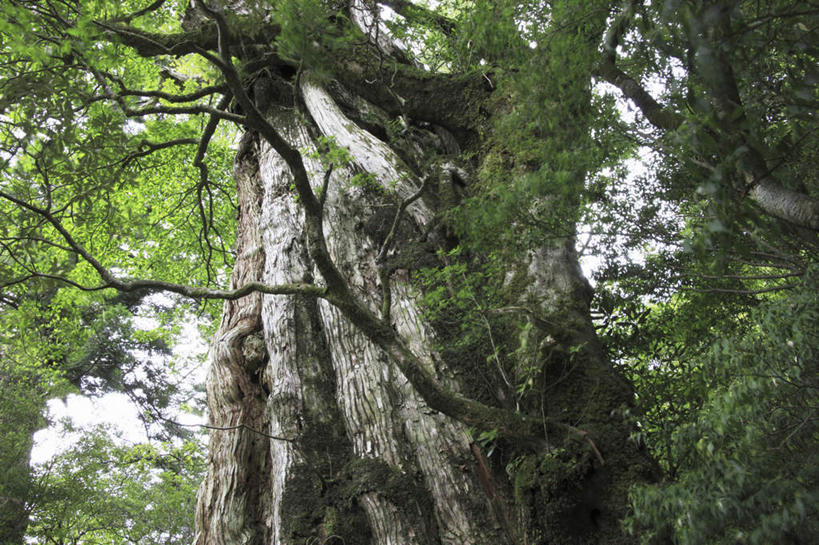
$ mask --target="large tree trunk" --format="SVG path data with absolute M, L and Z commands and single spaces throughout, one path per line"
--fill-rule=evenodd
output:
M 497 374 L 487 373 L 486 354 L 468 353 L 450 359 L 435 349 L 443 331 L 423 313 L 414 271 L 437 262 L 436 249 L 452 249 L 452 235 L 436 220 L 487 154 L 483 133 L 490 127 L 481 108 L 491 93 L 480 76 L 422 78 L 383 37 L 377 18 L 354 17 L 374 47 L 349 59 L 333 81 L 269 69 L 257 71 L 250 87 L 237 90 L 238 78 L 225 72 L 254 131 L 246 132 L 234 165 L 240 204 L 233 288 L 253 281 L 273 285 L 301 282 L 327 286 L 327 298 L 254 294 L 224 304 L 222 323 L 211 348 L 208 390 L 211 423 L 210 468 L 199 494 L 196 545 L 337 543 L 358 544 L 606 544 L 631 542 L 620 530 L 628 486 L 649 476 L 652 463 L 628 440 L 629 428 L 621 415 L 632 399 L 628 384 L 613 372 L 596 337 L 588 309 L 590 289 L 579 268 L 572 235 L 553 240 L 508 262 L 506 300 L 527 338 L 514 366 Z M 499 431 L 492 455 L 466 426 L 477 426 L 477 433 Z M 347 150 L 349 162 L 336 153 L 332 168 L 318 158 L 329 144 Z M 515 397 L 515 386 L 530 376 L 534 395 Z M 367 12 L 367 2 L 353 2 L 353 11 Z M 515 343 L 494 339 L 506 351 Z M 400 61 L 383 66 L 387 54 Z
M 464 426 L 430 410 L 384 354 L 331 305 L 310 299 L 251 296 L 225 305 L 222 327 L 213 345 L 208 392 L 214 426 L 248 426 L 214 433 L 211 442 L 213 468 L 203 488 L 199 517 L 200 543 L 296 543 L 338 535 L 348 542 L 401 543 L 504 543 L 490 518 L 472 467 L 474 460 Z M 292 178 L 284 161 L 267 146 L 248 135 L 236 168 L 241 196 L 239 260 L 233 277 L 236 285 L 253 280 L 277 283 L 306 280 L 316 275 L 307 254 L 301 208 L 290 187 Z M 349 185 L 352 173 L 342 167 L 333 172 L 326 204 L 329 248 L 358 294 L 374 306 L 377 302 L 376 241 L 368 235 L 365 224 L 381 204 L 373 187 Z M 395 327 L 420 351 L 427 350 L 429 330 L 420 318 L 410 286 L 396 282 L 392 295 Z M 277 105 L 269 113 L 273 124 L 294 147 L 311 148 L 311 129 L 290 109 Z M 373 140 L 367 161 L 372 172 L 384 168 L 380 181 L 387 185 L 399 176 L 397 157 L 386 157 L 387 147 Z M 306 165 L 320 187 L 325 169 L 315 160 Z M 358 128 L 336 137 L 345 142 L 364 135 Z M 420 222 L 430 216 L 420 204 L 411 214 Z M 255 354 L 257 338 L 264 340 L 264 356 Z M 316 86 L 306 86 L 324 100 L 332 100 Z
M 520 302 L 538 310 L 529 331 L 544 384 L 554 380 L 538 409 L 571 424 L 581 424 L 591 440 L 565 444 L 566 437 L 544 437 L 543 445 L 553 445 L 534 452 L 506 443 L 506 453 L 514 453 L 514 470 L 505 471 L 511 456 L 491 458 L 471 439 L 464 424 L 432 409 L 386 353 L 325 300 L 255 294 L 225 303 L 222 323 L 211 348 L 208 388 L 211 426 L 210 469 L 199 498 L 196 544 L 364 543 L 383 544 L 624 543 L 616 522 L 624 513 L 626 488 L 650 467 L 628 442 L 626 429 L 615 410 L 629 404 L 629 389 L 608 367 L 588 317 L 588 285 L 582 277 L 571 239 L 535 251 L 515 265 L 526 279 L 520 291 Z M 324 229 L 330 253 L 356 296 L 376 313 L 383 302 L 376 258 L 396 212 L 395 203 L 417 191 L 420 176 L 448 176 L 447 166 L 415 173 L 400 156 L 411 158 L 410 142 L 398 152 L 348 119 L 323 86 L 304 76 L 296 97 L 277 98 L 269 82 L 257 81 L 254 91 L 269 121 L 290 145 L 302 151 L 314 191 L 321 192 L 328 169 L 310 155 L 320 135 L 331 136 L 351 153 L 352 165 L 334 165 L 326 195 Z M 249 131 L 243 139 L 235 167 L 240 202 L 237 255 L 232 286 L 255 280 L 275 284 L 321 279 L 309 255 L 304 216 L 287 163 L 257 135 Z M 419 310 L 418 293 L 404 268 L 392 272 L 391 325 L 439 382 L 451 390 L 472 394 L 459 378 L 468 368 L 453 369 L 432 350 L 435 332 Z M 407 244 L 430 226 L 435 198 L 413 202 L 399 225 L 399 244 Z M 345 110 L 356 118 L 366 103 L 334 86 L 336 97 L 345 96 Z M 426 144 L 452 149 L 452 138 L 442 129 L 426 132 Z M 369 172 L 375 183 L 350 184 L 355 171 Z M 550 344 L 582 347 L 578 354 L 564 354 Z M 304 103 L 307 116 L 294 110 L 294 98 Z M 560 331 L 543 325 L 560 321 Z

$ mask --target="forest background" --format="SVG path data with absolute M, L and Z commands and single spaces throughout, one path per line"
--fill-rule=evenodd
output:
M 0 458 L 0 543 L 190 543 L 208 533 L 205 515 L 194 516 L 201 481 L 219 470 L 198 429 L 179 425 L 179 411 L 200 414 L 203 385 L 189 383 L 190 368 L 171 353 L 185 323 L 198 322 L 204 338 L 222 335 L 233 300 L 252 292 L 268 298 L 326 299 L 396 361 L 425 403 L 465 427 L 478 464 L 491 478 L 480 489 L 504 539 L 512 543 L 809 543 L 819 534 L 818 357 L 819 148 L 817 141 L 819 3 L 811 1 L 552 1 L 439 2 L 290 0 L 266 2 L 8 0 L 0 12 Z M 324 207 L 343 210 L 344 194 L 370 199 L 362 229 L 375 243 L 370 294 L 384 324 L 398 305 L 394 285 L 410 285 L 422 317 L 436 332 L 429 351 L 474 378 L 460 385 L 467 401 L 412 377 L 414 361 L 384 332 L 333 282 L 348 253 L 318 248 L 310 219 Z M 248 207 L 241 188 L 252 133 L 263 136 L 296 174 L 284 191 L 301 215 L 318 281 L 238 282 Z M 84 431 L 80 441 L 44 464 L 29 464 L 34 433 L 46 425 L 48 399 L 121 392 L 137 405 L 150 441 L 127 445 L 105 428 Z M 342 137 L 314 136 L 314 148 L 288 146 L 260 115 L 285 106 L 322 126 L 310 102 L 310 86 L 327 88 L 356 126 L 395 150 L 404 172 L 381 186 L 380 171 Z M 627 394 L 590 416 L 558 391 L 602 360 Z M 576 264 L 579 256 L 595 256 L 594 288 L 572 276 L 565 291 L 550 287 L 535 297 L 528 271 L 540 253 Z M 362 532 L 354 512 L 347 527 L 333 520 L 341 505 L 329 500 L 321 519 L 283 527 L 294 543 L 327 543 Z M 294 153 L 322 169 L 312 187 L 300 184 Z M 216 435 L 251 425 L 215 420 L 217 394 L 211 393 L 211 427 Z M 539 424 L 556 443 L 530 432 L 526 417 L 547 414 Z M 549 266 L 542 282 L 560 285 L 562 269 Z M 425 225 L 415 244 L 408 216 Z M 263 438 L 280 441 L 267 420 Z M 247 367 L 255 348 L 242 344 Z M 447 525 L 437 510 L 429 519 Z

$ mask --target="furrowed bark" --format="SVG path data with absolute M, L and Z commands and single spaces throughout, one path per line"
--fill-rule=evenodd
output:
M 399 244 L 406 245 L 425 230 L 433 215 L 423 200 L 413 201 L 404 217 L 372 228 L 382 206 L 396 206 L 417 192 L 426 173 L 414 173 L 392 148 L 348 120 L 322 86 L 303 73 L 295 96 L 251 102 L 230 60 L 230 46 L 224 20 L 213 11 L 220 30 L 219 57 L 204 55 L 222 70 L 256 137 L 239 158 L 240 192 L 245 191 L 240 218 L 256 216 L 257 230 L 240 239 L 240 257 L 233 280 L 279 286 L 313 282 L 324 291 L 321 299 L 253 294 L 257 299 L 226 304 L 222 327 L 213 344 L 209 392 L 213 426 L 225 428 L 246 423 L 247 429 L 217 431 L 212 438 L 213 464 L 200 494 L 197 543 L 296 543 L 339 539 L 347 543 L 626 543 L 616 524 L 624 509 L 625 490 L 648 465 L 626 442 L 628 429 L 612 410 L 629 402 L 629 390 L 610 370 L 588 319 L 585 285 L 570 239 L 535 252 L 521 261 L 526 285 L 520 296 L 547 327 L 538 322 L 534 346 L 555 334 L 561 346 L 578 346 L 578 370 L 543 372 L 543 377 L 561 385 L 540 408 L 551 413 L 531 417 L 463 396 L 461 380 L 434 350 L 435 334 L 420 310 L 406 270 L 383 271 L 377 259 L 393 223 L 398 224 Z M 517 468 L 513 493 L 502 464 L 492 463 L 468 437 L 466 425 L 497 432 L 519 453 L 533 447 Z M 327 135 L 351 152 L 352 164 L 327 166 L 315 158 L 316 136 Z M 401 104 L 426 102 L 428 89 L 398 97 Z M 452 78 L 455 103 L 469 94 L 470 87 Z M 357 170 L 371 174 L 374 184 L 350 184 Z M 589 423 L 601 446 L 569 422 Z M 389 321 L 379 318 L 386 288 L 390 295 Z M 299 101 L 307 106 L 305 114 L 292 110 Z M 568 448 L 567 436 L 583 444 Z M 570 471 L 548 469 L 556 462 Z M 564 369 L 571 359 L 560 355 Z
M 267 499 L 249 507 L 249 497 L 224 496 L 216 508 L 200 509 L 200 528 L 210 528 L 198 543 L 211 543 L 221 533 L 248 540 L 253 531 L 247 512 L 267 513 L 260 531 L 266 543 L 293 543 L 296 538 L 320 537 L 323 520 L 350 503 L 356 506 L 357 527 L 338 528 L 356 542 L 368 531 L 376 543 L 503 543 L 493 538 L 497 533 L 483 515 L 475 475 L 463 470 L 471 455 L 464 426 L 430 410 L 384 351 L 375 345 L 334 306 L 311 301 L 265 296 L 260 312 L 268 359 L 261 374 L 265 409 L 254 423 L 270 435 L 294 436 L 294 442 L 269 441 L 269 451 L 240 449 L 250 438 L 226 440 L 218 431 L 211 448 L 244 453 L 255 459 L 244 463 L 267 474 L 256 479 L 267 484 Z M 308 261 L 307 219 L 290 188 L 293 181 L 291 170 L 280 155 L 263 142 L 257 158 L 264 195 L 259 221 L 266 263 L 263 281 L 289 282 L 319 274 Z M 379 202 L 365 188 L 349 186 L 350 171 L 335 168 L 326 199 L 327 247 L 353 293 L 374 306 L 377 302 L 375 255 L 378 245 L 361 231 L 360 223 Z M 215 426 L 234 424 L 233 413 L 247 413 L 245 399 L 224 389 L 224 384 L 243 383 L 237 356 L 220 357 L 219 346 L 248 333 L 252 326 L 236 329 L 233 310 L 226 311 L 227 320 L 214 346 L 211 366 L 231 376 L 213 372 L 210 380 L 221 384 L 212 394 L 211 404 L 230 408 L 212 412 Z M 396 310 L 393 326 L 419 350 L 427 350 L 427 333 L 408 287 L 397 285 L 392 295 Z M 279 108 L 271 114 L 272 124 L 293 149 L 313 146 L 308 130 L 294 113 Z M 340 486 L 319 492 L 309 485 L 317 463 L 326 458 L 336 459 L 336 474 L 350 473 L 360 482 L 352 491 Z M 238 480 L 212 471 L 204 485 L 200 506 L 221 495 L 211 492 Z M 317 161 L 307 160 L 304 164 L 314 190 L 323 185 L 324 168 Z M 324 516 L 314 517 L 316 503 L 324 508 Z M 304 377 L 322 377 L 322 388 Z M 218 459 L 220 466 L 231 466 L 228 460 Z M 310 490 L 320 496 L 307 501 Z M 395 180 L 379 179 L 386 186 Z M 326 483 L 333 475 L 318 479 Z M 342 142 L 347 136 L 335 134 Z
M 211 344 L 209 355 L 210 366 L 207 387 L 210 425 L 232 429 L 212 431 L 209 445 L 210 459 L 209 472 L 200 489 L 196 520 L 197 533 L 195 542 L 213 544 L 256 543 L 264 525 L 265 509 L 262 503 L 272 485 L 268 441 L 251 430 L 268 430 L 272 428 L 269 417 L 265 412 L 265 394 L 255 369 L 265 358 L 260 346 L 262 293 L 254 292 L 238 300 L 225 302 L 220 327 Z M 246 136 L 242 155 L 237 161 L 235 172 L 238 190 L 239 214 L 237 225 L 237 256 L 231 280 L 232 287 L 262 280 L 265 254 L 260 231 L 261 208 L 264 193 L 252 162 L 248 164 L 246 157 L 255 154 L 250 138 Z

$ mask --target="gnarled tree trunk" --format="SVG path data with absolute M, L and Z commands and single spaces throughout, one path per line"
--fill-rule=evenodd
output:
M 367 77 L 377 64 L 365 66 L 352 61 L 335 81 L 321 81 L 305 73 L 293 79 L 273 70 L 261 72 L 247 92 L 272 129 L 293 149 L 300 151 L 311 186 L 323 208 L 323 232 L 329 254 L 360 308 L 305 296 L 252 295 L 225 303 L 221 326 L 211 346 L 208 393 L 212 431 L 209 473 L 200 490 L 196 544 L 298 544 L 307 543 L 437 544 L 628 543 L 618 524 L 625 511 L 626 488 L 650 474 L 651 464 L 628 440 L 628 428 L 617 410 L 630 404 L 630 387 L 612 371 L 595 335 L 588 313 L 589 288 L 578 266 L 573 237 L 554 240 L 509 264 L 521 321 L 528 321 L 528 374 L 534 365 L 542 398 L 519 408 L 527 417 L 484 420 L 476 402 L 473 375 L 486 362 L 448 362 L 435 351 L 437 333 L 420 308 L 418 287 L 411 282 L 412 270 L 434 261 L 436 248 L 447 247 L 449 235 L 436 227 L 435 217 L 452 199 L 453 186 L 470 180 L 458 165 L 481 160 L 482 142 L 474 128 L 453 122 L 475 114 L 489 95 L 480 78 L 446 77 L 408 85 L 397 70 L 389 80 Z M 240 202 L 237 254 L 232 287 L 256 281 L 276 285 L 299 282 L 331 283 L 317 261 L 305 203 L 290 161 L 267 133 L 246 132 L 234 166 Z M 472 438 L 466 425 L 476 425 L 479 432 L 501 427 L 501 453 L 492 457 Z M 350 161 L 329 166 L 317 159 L 328 140 L 349 152 Z M 398 103 L 409 126 L 398 138 L 389 139 L 385 127 Z M 376 331 L 369 316 L 388 316 L 391 332 Z M 483 401 L 503 409 L 503 396 Z M 420 161 L 425 152 L 447 160 Z M 487 384 L 486 392 L 510 386 Z M 399 98 L 393 84 L 403 87 Z
M 607 367 L 588 318 L 587 293 L 571 240 L 533 252 L 522 265 L 528 278 L 520 298 L 535 302 L 545 315 L 562 321 L 568 344 L 586 346 L 568 374 L 564 355 L 537 355 L 555 368 L 546 374 L 564 381 L 549 391 L 547 409 L 570 423 L 583 423 L 602 459 L 590 447 L 576 446 L 583 460 L 548 450 L 528 454 L 511 478 L 470 439 L 465 424 L 431 409 L 386 353 L 330 303 L 319 299 L 253 294 L 225 305 L 221 327 L 212 345 L 208 389 L 211 425 L 225 429 L 212 432 L 209 475 L 201 490 L 197 519 L 199 544 L 278 543 L 406 543 L 487 544 L 544 542 L 615 543 L 617 520 L 624 510 L 624 491 L 646 464 L 629 447 L 624 426 L 611 411 L 628 403 L 629 390 Z M 297 91 L 310 116 L 293 111 L 292 101 L 270 102 L 264 115 L 289 143 L 308 157 L 319 135 L 331 136 L 352 154 L 352 164 L 333 168 L 325 195 L 325 233 L 330 253 L 356 295 L 376 313 L 382 299 L 377 257 L 395 215 L 395 193 L 404 198 L 419 189 L 418 175 L 387 145 L 348 119 L 323 87 L 306 76 Z M 285 161 L 254 133 L 248 132 L 235 163 L 240 199 L 238 256 L 232 282 L 235 287 L 251 281 L 279 284 L 317 279 L 305 239 L 304 212 L 292 188 L 292 175 Z M 406 270 L 392 272 L 391 313 L 393 327 L 442 384 L 459 391 L 459 377 L 433 351 L 434 330 L 424 320 Z M 397 230 L 405 243 L 423 233 L 434 215 L 429 204 L 421 199 L 410 205 Z M 328 168 L 313 158 L 305 163 L 316 193 L 322 191 Z M 375 183 L 351 184 L 351 177 L 359 169 L 371 174 Z M 537 324 L 530 331 L 538 344 L 554 333 Z M 549 463 L 572 466 L 568 473 L 553 469 Z M 566 438 L 546 438 L 558 446 Z

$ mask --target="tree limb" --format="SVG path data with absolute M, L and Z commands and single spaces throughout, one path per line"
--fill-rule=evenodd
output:
M 409 21 L 420 24 L 431 23 L 444 33 L 446 36 L 450 36 L 455 32 L 457 22 L 428 8 L 414 3 L 408 0 L 379 0 L 378 3 L 390 8 Z
M 224 94 L 227 90 L 226 86 L 222 85 L 217 85 L 213 86 L 208 86 L 186 94 L 176 94 L 159 91 L 143 91 L 123 88 L 117 94 L 121 96 L 132 96 L 148 98 L 158 98 L 169 102 L 176 103 L 191 102 L 197 100 L 206 96 L 218 93 Z
M 235 300 L 254 292 L 278 295 L 303 295 L 315 297 L 328 298 L 327 288 L 300 282 L 275 285 L 271 285 L 259 282 L 251 282 L 232 290 L 220 290 L 149 279 L 134 279 L 124 280 L 116 277 L 110 270 L 105 267 L 80 244 L 75 240 L 71 234 L 53 214 L 46 210 L 4 192 L 0 190 L 0 197 L 43 218 L 56 229 L 71 249 L 90 265 L 103 280 L 103 284 L 98 286 L 84 286 L 62 276 L 35 272 L 31 274 L 64 282 L 85 291 L 93 291 L 110 288 L 126 292 L 139 290 L 166 291 L 197 299 L 212 299 Z
M 676 130 L 682 123 L 684 119 L 681 115 L 665 108 L 661 105 L 636 81 L 620 69 L 616 65 L 617 48 L 632 16 L 635 4 L 635 0 L 630 0 L 625 3 L 621 12 L 614 20 L 606 33 L 603 46 L 604 50 L 602 58 L 596 69 L 596 74 L 619 89 L 625 97 L 631 100 L 640 110 L 649 122 L 657 128 L 667 131 Z

